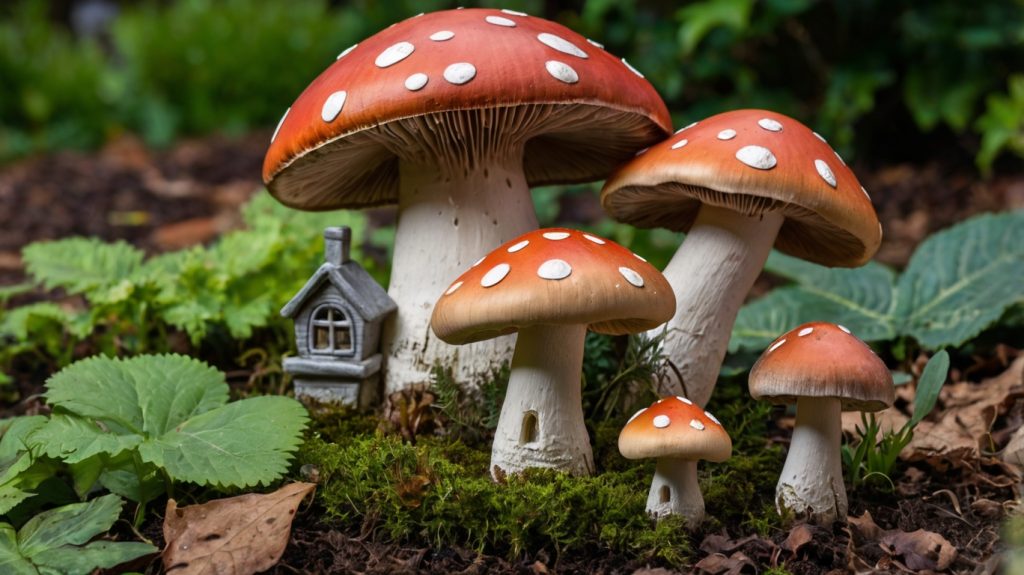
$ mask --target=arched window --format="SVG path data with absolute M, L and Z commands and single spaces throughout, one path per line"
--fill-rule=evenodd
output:
M 350 354 L 353 350 L 352 329 L 351 323 L 343 311 L 335 305 L 325 304 L 315 309 L 312 315 L 310 326 L 310 348 L 312 353 L 342 355 Z

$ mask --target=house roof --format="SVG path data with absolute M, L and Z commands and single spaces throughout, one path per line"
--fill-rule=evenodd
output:
M 320 267 L 299 291 L 281 310 L 281 316 L 293 318 L 309 298 L 317 294 L 325 281 L 329 281 L 353 306 L 365 322 L 372 322 L 382 318 L 395 310 L 397 305 L 386 292 L 357 262 L 349 260 L 340 265 L 325 263 Z

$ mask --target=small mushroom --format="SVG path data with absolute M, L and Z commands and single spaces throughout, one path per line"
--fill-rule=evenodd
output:
M 879 411 L 892 405 L 895 393 L 891 373 L 869 347 L 843 326 L 825 322 L 815 322 L 802 325 L 786 333 L 772 343 L 760 357 L 750 372 L 749 390 L 752 397 L 779 403 L 797 403 L 797 416 L 788 455 L 776 489 L 776 504 L 780 512 L 789 511 L 799 518 L 826 525 L 846 517 L 848 507 L 841 464 L 841 411 Z
M 740 110 L 720 114 L 694 124 L 626 164 L 609 178 L 602 192 L 602 207 L 617 220 L 641 227 L 659 227 L 688 232 L 684 242 L 664 271 L 676 294 L 678 311 L 669 324 L 662 352 L 674 366 L 666 393 L 683 394 L 704 406 L 713 391 L 739 308 L 762 268 L 773 244 L 782 251 L 823 265 L 849 267 L 863 265 L 878 249 L 882 231 L 869 197 L 850 170 L 822 138 L 794 119 L 766 110 Z
M 718 420 L 685 397 L 663 397 L 633 416 L 620 433 L 618 447 L 621 454 L 628 459 L 657 458 L 656 469 L 647 500 L 647 512 L 656 517 L 677 514 L 684 516 L 689 528 L 696 529 L 703 520 L 705 512 L 704 502 L 697 479 L 697 460 L 720 462 L 730 458 L 732 446 L 730 437 Z
M 274 197 L 292 207 L 309 210 L 352 209 L 397 204 L 398 212 L 388 293 L 399 308 L 384 326 L 382 337 L 387 392 L 428 380 L 431 366 L 438 360 L 452 367 L 458 381 L 472 381 L 510 358 L 513 337 L 468 346 L 453 358 L 452 349 L 429 336 L 431 308 L 451 278 L 499 244 L 538 226 L 529 186 L 590 181 L 606 177 L 613 167 L 668 134 L 672 124 L 666 107 L 652 86 L 617 58 L 560 24 L 526 14 L 492 9 L 464 9 L 430 13 L 401 21 L 346 50 L 299 96 L 282 119 L 264 160 L 263 177 Z
M 593 472 L 593 459 L 582 412 L 581 375 L 585 332 L 589 329 L 598 333 L 625 334 L 647 330 L 670 318 L 675 308 L 670 287 L 660 272 L 627 249 L 607 239 L 570 229 L 554 228 L 532 231 L 500 246 L 455 280 L 435 304 L 431 325 L 436 335 L 446 342 L 458 345 L 518 332 L 508 388 L 495 433 L 490 468 L 495 479 L 504 473 L 516 473 L 528 468 L 552 468 L 583 476 Z

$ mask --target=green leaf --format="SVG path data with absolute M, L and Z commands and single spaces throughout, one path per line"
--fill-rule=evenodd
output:
M 0 335 L 9 335 L 20 341 L 28 340 L 35 325 L 41 320 L 54 322 L 60 326 L 70 322 L 72 315 L 57 305 L 51 302 L 38 302 L 32 304 L 21 306 L 5 312 L 0 323 Z
M 923 371 L 918 383 L 914 400 L 914 410 L 912 416 L 907 425 L 911 430 L 933 410 L 942 386 L 945 382 L 950 364 L 949 355 L 945 350 L 941 350 L 930 358 Z
M 223 311 L 224 319 L 232 337 L 239 339 L 246 339 L 251 337 L 253 328 L 266 325 L 273 312 L 269 294 L 265 294 L 244 302 L 226 304 Z
M 85 293 L 102 290 L 116 285 L 140 269 L 144 253 L 125 242 L 107 243 L 95 238 L 70 238 L 61 240 L 35 243 L 29 245 L 23 250 L 22 257 L 29 274 L 49 289 L 62 288 L 71 293 Z
M 170 433 L 140 446 L 143 459 L 165 468 L 173 477 L 201 484 L 244 486 L 269 483 L 285 472 L 290 453 L 296 449 L 301 440 L 301 432 L 308 418 L 305 408 L 294 399 L 277 396 L 263 396 L 235 402 L 193 418 Z
M 110 568 L 146 555 L 160 551 L 150 544 L 138 542 L 118 542 L 101 540 L 93 542 L 81 547 L 64 547 L 46 550 L 33 557 L 33 561 L 36 565 L 53 573 L 88 574 L 97 569 Z
M 134 451 L 108 460 L 102 473 L 99 478 L 100 484 L 111 492 L 136 502 L 145 503 L 154 499 L 164 491 L 165 487 L 163 479 L 157 467 L 140 459 L 136 461 L 137 455 Z
M 12 575 L 39 575 L 37 570 L 30 561 L 23 557 L 18 549 L 16 531 L 12 526 L 6 523 L 0 523 L 0 573 Z
M 746 29 L 749 25 L 751 12 L 754 5 L 754 0 L 704 0 L 706 1 L 692 3 L 678 11 L 677 15 L 681 22 L 678 33 L 679 41 L 685 54 L 691 54 L 702 40 L 715 29 L 722 27 L 738 31 Z
M 958 346 L 976 335 L 997 319 L 1013 304 L 1024 300 L 1024 211 L 978 216 L 933 236 L 921 244 L 912 257 L 898 284 L 899 302 L 897 313 L 901 318 L 901 332 L 911 335 L 923 346 L 930 349 L 946 346 Z
M 7 427 L 0 442 L 0 515 L 5 514 L 24 501 L 35 495 L 34 489 L 42 482 L 56 473 L 56 466 L 47 461 L 36 461 L 36 457 L 29 449 L 28 437 L 46 423 L 45 416 L 16 417 L 8 421 Z
M 228 400 L 228 388 L 222 373 L 197 360 L 180 355 L 153 355 L 124 359 L 115 359 L 99 356 L 76 362 L 53 376 L 47 382 L 46 400 L 50 405 L 80 417 L 102 421 L 113 433 L 161 435 L 191 417 L 223 405 Z
M 118 518 L 123 504 L 121 498 L 115 495 L 106 495 L 87 502 L 68 505 L 40 513 L 28 521 L 18 532 L 19 549 L 25 556 L 30 557 L 42 551 L 66 545 L 83 545 L 97 535 L 108 530 Z
M 142 434 L 123 431 L 119 432 L 107 428 L 97 420 L 87 419 L 58 412 L 40 429 L 32 435 L 31 440 L 38 449 L 47 456 L 72 464 L 76 464 L 98 455 L 106 455 L 115 456 L 126 450 L 133 449 L 143 441 Z

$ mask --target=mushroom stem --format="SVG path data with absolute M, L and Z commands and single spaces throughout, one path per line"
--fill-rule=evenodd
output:
M 704 519 L 705 506 L 697 478 L 697 461 L 666 457 L 658 458 L 654 476 L 647 501 L 646 511 L 657 518 L 672 514 L 682 515 L 686 520 L 687 528 L 696 529 Z
M 814 523 L 828 525 L 838 519 L 845 519 L 847 512 L 847 503 L 840 456 L 841 426 L 841 401 L 836 398 L 819 398 L 799 397 L 797 403 L 797 416 L 788 455 L 776 489 L 776 505 L 782 515 L 784 510 L 791 512 L 798 518 L 806 518 Z
M 581 393 L 581 372 L 586 325 L 539 325 L 520 329 L 512 363 L 509 383 L 493 442 L 490 469 L 496 479 L 503 473 L 517 473 L 529 468 L 551 468 L 579 475 L 590 475 L 594 469 L 592 453 L 583 417 Z
M 453 280 L 496 246 L 539 226 L 523 172 L 521 151 L 504 161 L 439 171 L 438 165 L 419 165 L 401 162 L 398 218 L 388 293 L 399 307 L 384 326 L 382 344 L 386 363 L 385 388 L 390 392 L 429 380 L 429 373 L 435 362 L 452 367 L 456 380 L 471 385 L 510 358 L 516 338 L 512 335 L 462 346 L 456 354 L 453 347 L 433 337 L 429 326 L 433 305 Z
M 677 304 L 675 316 L 665 325 L 669 328 L 663 346 L 664 357 L 676 367 L 667 371 L 668 379 L 662 382 L 661 395 L 683 395 L 705 407 L 714 389 L 738 310 L 764 265 L 784 218 L 780 211 L 767 212 L 757 216 L 746 216 L 732 210 L 704 204 L 701 208 L 696 220 L 681 246 L 663 272 L 673 288 Z M 652 330 L 651 336 L 661 333 L 665 326 Z

